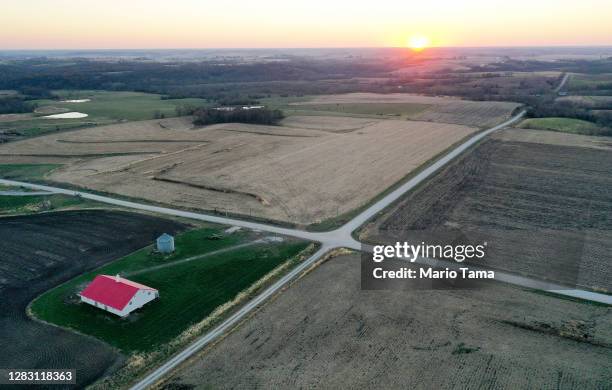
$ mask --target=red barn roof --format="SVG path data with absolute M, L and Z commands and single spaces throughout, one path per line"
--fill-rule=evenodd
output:
M 155 291 L 155 289 L 117 276 L 103 275 L 99 275 L 79 294 L 82 296 L 118 310 L 123 310 L 136 293 L 141 289 Z

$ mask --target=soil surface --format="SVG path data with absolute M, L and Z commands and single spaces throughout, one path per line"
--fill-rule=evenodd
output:
M 123 357 L 105 344 L 94 339 L 35 321 L 26 315 L 26 306 L 38 295 L 84 272 L 98 267 L 152 243 L 155 238 L 163 232 L 174 233 L 187 227 L 181 223 L 140 214 L 99 210 L 85 210 L 0 218 L 1 255 L 0 266 L 0 348 L 0 367 L 25 369 L 75 368 L 78 387 L 83 387 L 116 368 L 122 363 Z
M 570 287 L 612 291 L 612 273 L 609 254 L 612 250 L 612 149 L 604 144 L 602 137 L 589 137 L 535 130 L 529 131 L 510 129 L 488 139 L 471 152 L 447 167 L 420 188 L 410 194 L 367 229 L 363 235 L 370 242 L 384 242 L 407 241 L 450 244 L 459 240 L 474 244 L 487 243 L 487 256 L 481 265 L 565 284 Z
M 360 255 L 346 255 L 329 260 L 304 277 L 265 306 L 250 319 L 218 344 L 199 354 L 166 381 L 164 389 L 197 388 L 201 389 L 314 388 L 341 389 L 376 388 L 384 389 L 525 388 L 593 389 L 609 387 L 612 362 L 612 310 L 543 295 L 495 282 L 476 290 L 363 291 L 360 287 Z
M 310 118 L 287 118 L 284 127 L 229 123 L 193 129 L 186 118 L 125 123 L 42 136 L 0 146 L 0 162 L 57 163 L 65 164 L 47 176 L 51 181 L 163 203 L 175 207 L 234 214 L 305 225 L 333 218 L 362 206 L 436 155 L 477 130 L 473 127 L 450 124 L 383 119 L 371 120 L 315 116 Z
M 483 127 L 482 128 L 490 127 L 509 119 L 513 110 L 521 105 L 517 103 L 489 101 L 472 101 L 449 97 L 436 97 L 402 93 L 387 94 L 365 93 L 349 93 L 336 95 L 319 95 L 308 101 L 294 103 L 290 106 L 305 108 L 317 105 L 326 104 L 332 106 L 346 104 L 377 104 L 377 105 L 406 103 L 411 104 L 422 104 L 430 107 L 409 115 L 411 120 L 428 121 Z

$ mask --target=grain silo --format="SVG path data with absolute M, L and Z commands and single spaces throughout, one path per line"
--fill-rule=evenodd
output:
M 172 253 L 175 249 L 173 236 L 170 235 L 166 233 L 163 234 L 157 238 L 156 242 L 157 250 L 162 253 Z

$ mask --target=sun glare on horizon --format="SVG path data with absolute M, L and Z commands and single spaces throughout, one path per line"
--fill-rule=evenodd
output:
M 429 47 L 430 43 L 429 39 L 425 36 L 421 35 L 415 35 L 411 37 L 410 37 L 408 41 L 408 47 L 415 51 L 421 51 L 428 47 Z

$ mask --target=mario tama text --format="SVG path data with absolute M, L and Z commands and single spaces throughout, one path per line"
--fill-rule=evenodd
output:
M 484 260 L 486 255 L 487 242 L 473 245 L 431 245 L 424 242 L 417 244 L 410 244 L 406 242 L 398 242 L 393 245 L 376 245 L 362 250 L 361 273 L 361 279 L 362 289 L 450 289 L 475 288 L 483 286 L 483 281 L 495 279 L 495 272 L 485 268 Z

